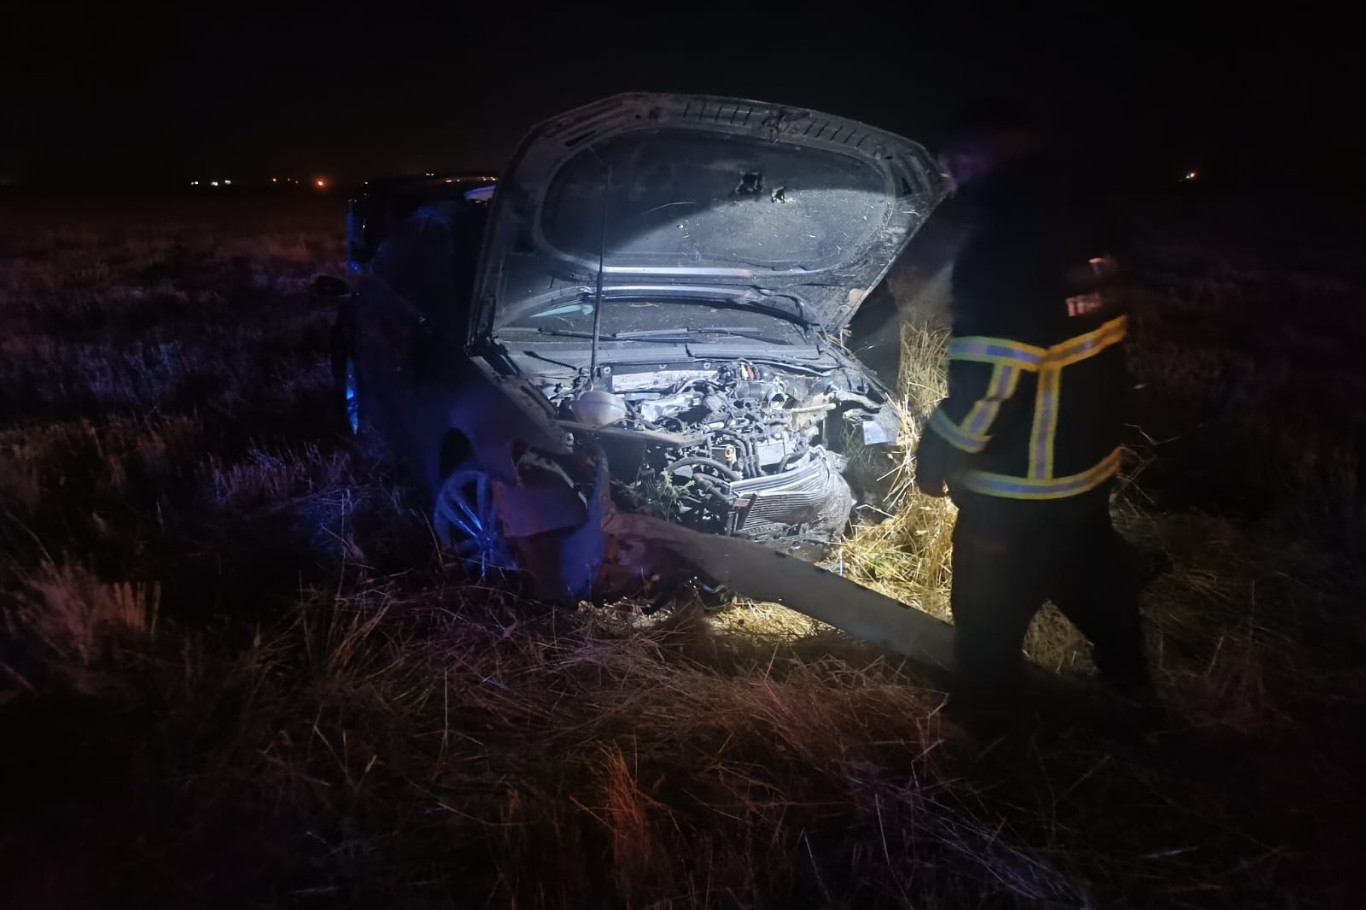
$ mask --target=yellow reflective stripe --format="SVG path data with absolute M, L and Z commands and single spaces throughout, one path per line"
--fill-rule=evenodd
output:
M 1127 331 L 1127 316 L 1118 316 L 1093 331 L 1046 348 L 1026 344 L 1006 338 L 981 336 L 967 336 L 951 339 L 948 351 L 948 360 L 963 360 L 1013 366 L 1027 370 L 1034 370 L 1050 366 L 1065 366 L 1094 355 L 1124 338 Z
M 929 427 L 953 446 L 965 452 L 976 453 L 984 449 L 988 440 L 985 436 L 968 434 L 940 409 L 936 409 L 932 414 L 928 423 Z
M 1052 478 L 1054 442 L 1057 430 L 1061 377 L 1061 369 L 1050 367 L 1039 371 L 1034 414 L 1029 447 L 1028 477 L 1038 480 Z
M 986 391 L 983 398 L 975 403 L 962 425 L 969 435 L 985 437 L 998 414 L 1002 403 L 1013 395 L 1018 383 L 1021 370 L 1015 367 L 997 364 L 994 368 Z
M 1059 499 L 1080 494 L 1096 488 L 1117 474 L 1121 465 L 1122 449 L 1117 449 L 1099 463 L 1088 470 L 1064 477 L 1040 480 L 973 470 L 963 471 L 957 479 L 962 486 L 971 491 L 986 495 L 1004 498 L 1031 500 Z
M 1056 437 L 1059 419 L 1062 368 L 1094 356 L 1124 338 L 1127 330 L 1127 317 L 1121 316 L 1104 324 L 1092 332 L 1081 335 L 1050 348 L 1040 368 L 1033 427 L 1031 433 L 1028 475 L 1030 479 L 1045 480 L 1053 478 Z
M 1004 338 L 969 336 L 951 340 L 948 359 L 991 363 L 994 367 L 986 396 L 974 404 L 961 427 L 937 410 L 929 424 L 949 442 L 964 451 L 974 453 L 982 450 L 989 439 L 988 432 L 999 411 L 1000 403 L 1013 394 L 1021 371 L 1038 372 L 1033 424 L 1030 432 L 1027 478 L 1029 482 L 1053 482 L 1055 447 L 1059 416 L 1062 369 L 1093 356 L 1126 338 L 1128 321 L 1127 316 L 1118 316 L 1096 329 L 1045 349 Z
M 1046 354 L 1046 349 L 1013 341 L 1009 339 L 978 336 L 967 336 L 950 340 L 947 359 L 982 362 L 1000 365 L 1009 365 L 1028 370 L 1035 370 Z
M 970 360 L 994 364 L 992 386 L 1004 380 L 1003 371 L 1010 370 L 1014 382 L 1020 370 L 1038 371 L 1039 375 L 1029 446 L 1028 477 L 1041 481 L 1053 477 L 1055 439 L 1058 423 L 1062 368 L 1093 356 L 1125 338 L 1128 318 L 1120 315 L 1088 333 L 1074 337 L 1046 349 L 1001 338 L 970 336 L 952 340 L 949 349 L 949 360 Z M 964 423 L 965 433 L 983 437 L 1000 408 L 990 390 L 985 399 L 976 403 Z
M 1043 366 L 1060 368 L 1094 356 L 1110 346 L 1124 339 L 1127 332 L 1127 316 L 1120 316 L 1104 324 L 1092 332 L 1072 338 L 1060 344 L 1049 348 Z
M 1059 420 L 1062 372 L 1060 367 L 1040 375 L 1040 381 L 1046 388 L 1046 395 L 1051 403 L 1047 413 L 1049 422 L 1044 431 L 1044 446 L 1043 478 L 1053 478 L 1055 473 L 1055 445 Z

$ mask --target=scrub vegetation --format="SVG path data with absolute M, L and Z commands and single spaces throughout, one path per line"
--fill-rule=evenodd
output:
M 1292 217 L 1256 219 L 1217 205 L 1135 209 L 1134 443 L 1116 514 L 1151 569 L 1144 610 L 1166 710 L 1138 715 L 1093 696 L 1038 697 L 1039 727 L 1026 743 L 977 744 L 941 715 L 943 680 L 776 606 L 738 602 L 715 614 L 685 602 L 650 613 L 634 603 L 551 611 L 498 580 L 471 578 L 437 551 L 421 495 L 382 452 L 345 443 L 331 426 L 327 345 L 333 305 L 308 293 L 314 274 L 341 274 L 341 212 L 334 199 L 279 204 L 229 198 L 193 204 L 9 205 L 0 215 L 0 907 L 428 906 L 433 907 L 1350 907 L 1360 902 L 1353 868 L 1362 850 L 1363 582 L 1354 564 L 1363 538 L 1361 317 L 1352 314 L 1362 265 L 1343 259 L 1351 235 L 1319 217 L 1312 242 Z M 894 457 L 866 454 L 869 470 L 891 473 L 886 518 L 868 514 L 829 565 L 914 606 L 946 617 L 951 506 L 909 492 L 908 460 L 919 422 L 939 395 L 944 329 L 905 299 L 904 449 Z M 1073 694 L 1093 691 L 1085 646 L 1056 614 L 1042 614 L 1026 647 Z

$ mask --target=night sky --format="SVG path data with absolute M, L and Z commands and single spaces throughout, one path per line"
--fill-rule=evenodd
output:
M 1122 170 L 1163 179 L 1188 167 L 1243 181 L 1357 177 L 1364 145 L 1350 73 L 1354 56 L 1329 22 L 1209 19 L 1147 11 L 1141 21 L 1080 17 L 1037 4 L 1003 18 L 965 3 L 952 6 L 829 4 L 823 13 L 716 11 L 675 1 L 543 17 L 527 5 L 504 3 L 474 14 L 469 4 L 415 5 L 400 2 L 296 4 L 289 9 L 252 3 L 127 6 L 15 0 L 4 13 L 6 94 L 0 126 L 0 178 L 55 184 L 111 180 L 145 184 L 232 175 L 245 181 L 286 174 L 325 175 L 337 181 L 437 169 L 498 169 L 527 126 L 555 112 L 620 90 L 670 90 L 735 95 L 828 110 L 934 143 L 956 104 L 985 94 L 1027 95 L 1064 130 Z

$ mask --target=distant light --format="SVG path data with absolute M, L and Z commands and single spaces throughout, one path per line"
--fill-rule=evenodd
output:
M 431 177 L 434 176 L 434 172 L 426 172 L 425 176 Z
M 272 176 L 271 180 L 272 184 L 278 183 L 278 178 Z
M 453 183 L 455 179 L 447 177 L 449 178 L 445 178 L 444 182 L 448 184 Z
M 216 187 L 220 186 L 219 185 L 219 181 L 215 180 L 211 182 L 211 186 Z
M 1197 171 L 1192 170 L 1186 173 L 1182 178 L 1182 182 L 1191 182 L 1198 179 L 1199 175 Z
M 197 186 L 199 185 L 199 181 L 197 180 L 193 180 L 189 182 L 191 186 Z
M 229 179 L 224 179 L 223 182 L 224 185 L 231 185 L 232 181 Z
M 319 189 L 324 189 L 327 185 L 327 181 L 323 178 L 316 178 L 314 182 L 315 186 Z

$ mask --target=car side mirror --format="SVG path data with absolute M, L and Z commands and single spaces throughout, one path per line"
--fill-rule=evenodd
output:
M 315 278 L 312 287 L 313 294 L 322 297 L 330 297 L 337 298 L 346 296 L 351 291 L 345 281 L 334 276 L 326 275 L 320 275 Z

